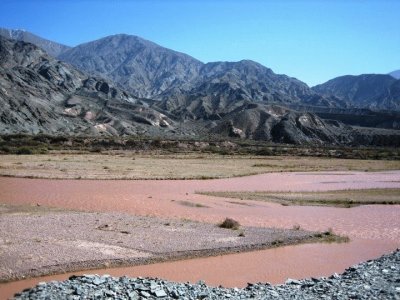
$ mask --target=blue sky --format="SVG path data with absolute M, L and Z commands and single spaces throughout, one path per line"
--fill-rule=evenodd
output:
M 24 29 L 46 38 L 72 46 L 113 34 L 122 33 L 137 35 L 171 49 L 186 53 L 204 62 L 217 61 L 237 61 L 243 59 L 251 59 L 271 68 L 277 73 L 283 73 L 297 78 L 312 86 L 340 75 L 368 73 L 386 73 L 400 68 L 400 0 L 333 0 L 329 1 L 319 0 L 264 1 L 260 0 L 198 0 L 140 0 L 136 1 L 120 0 L 107 1 L 103 0 L 29 0 L 0 0 L 0 27 Z

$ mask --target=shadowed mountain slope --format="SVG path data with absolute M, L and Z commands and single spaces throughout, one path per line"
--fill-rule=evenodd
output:
M 399 81 L 390 75 L 376 74 L 362 74 L 364 75 L 354 76 L 348 75 L 335 78 L 323 84 L 313 87 L 313 90 L 318 93 L 327 96 L 331 96 L 339 98 L 350 106 L 360 108 L 366 108 L 378 110 L 400 110 L 400 98 L 398 92 Z
M 249 103 L 239 107 L 224 117 L 219 124 L 212 129 L 213 132 L 219 132 L 234 137 L 248 138 L 256 140 L 272 141 L 277 143 L 300 144 L 345 144 L 351 143 L 353 131 L 352 128 L 336 121 L 325 121 L 310 113 L 302 113 L 279 106 L 275 105 L 266 105 Z
M 19 41 L 10 40 L 0 37 L 0 133 L 19 133 L 80 134 L 88 134 L 92 135 L 103 134 L 115 135 L 120 134 L 136 134 L 138 130 L 144 130 L 150 127 L 168 127 L 172 122 L 164 115 L 141 104 L 140 100 L 129 95 L 104 79 L 88 76 L 72 67 L 49 56 L 41 49 L 32 44 Z
M 333 97 L 323 97 L 314 92 L 304 83 L 294 78 L 283 75 L 276 74 L 271 70 L 255 62 L 247 60 L 236 62 L 218 62 L 205 64 L 200 70 L 199 76 L 196 81 L 192 81 L 192 89 L 181 90 L 177 89 L 167 91 L 160 95 L 162 101 L 157 105 L 161 108 L 184 118 L 219 120 L 226 114 L 247 102 L 266 104 L 274 104 L 285 105 L 298 103 L 315 106 L 342 107 L 342 103 Z

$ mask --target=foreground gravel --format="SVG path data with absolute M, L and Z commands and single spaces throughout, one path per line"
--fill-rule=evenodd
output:
M 282 285 L 273 286 L 267 283 L 249 284 L 245 289 L 212 288 L 201 282 L 196 284 L 182 283 L 176 283 L 157 279 L 143 278 L 135 278 L 88 275 L 78 277 L 74 276 L 64 282 L 57 282 L 41 283 L 34 288 L 16 295 L 14 299 L 69 299 L 73 300 L 84 299 L 324 299 L 400 299 L 400 249 L 393 253 L 349 268 L 341 275 L 334 274 L 328 278 L 297 280 L 288 279 L 286 283 Z

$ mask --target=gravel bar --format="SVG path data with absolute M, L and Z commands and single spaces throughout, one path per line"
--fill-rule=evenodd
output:
M 4 282 L 45 275 L 108 267 L 130 266 L 198 257 L 205 257 L 261 249 L 306 242 L 323 240 L 324 236 L 318 238 L 318 233 L 301 230 L 293 230 L 242 226 L 239 230 L 224 229 L 212 224 L 185 220 L 138 216 L 119 213 L 94 213 L 63 211 L 54 211 L 48 208 L 40 207 L 21 208 L 0 206 L 0 282 Z
M 70 300 L 87 299 L 325 299 L 400 299 L 400 249 L 392 253 L 381 257 L 375 260 L 371 260 L 349 268 L 342 275 L 335 274 L 327 278 L 315 278 L 300 280 L 288 279 L 285 284 L 273 286 L 268 283 L 249 284 L 245 289 L 216 287 L 210 287 L 201 281 L 196 284 L 171 282 L 163 280 L 150 278 L 137 278 L 102 276 L 95 275 L 73 276 L 62 282 L 53 281 L 48 283 L 40 283 L 34 288 L 25 290 L 21 293 L 15 295 L 15 299 L 66 299 Z

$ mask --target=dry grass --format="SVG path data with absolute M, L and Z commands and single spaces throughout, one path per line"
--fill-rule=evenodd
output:
M 330 227 L 327 231 L 320 233 L 315 234 L 315 237 L 321 239 L 321 242 L 332 243 L 346 243 L 350 241 L 350 238 L 347 236 L 340 236 L 334 233 Z
M 242 200 L 247 200 L 266 201 L 279 203 L 283 205 L 316 205 L 329 206 L 350 207 L 359 205 L 376 204 L 400 204 L 400 189 L 363 189 L 361 190 L 343 190 L 323 192 L 203 192 L 200 194 L 228 198 L 238 198 Z
M 103 154 L 94 153 L 88 154 L 57 153 L 41 155 L 0 155 L 0 176 L 8 176 L 57 179 L 200 179 L 223 178 L 251 175 L 270 172 L 313 171 L 346 171 L 351 170 L 372 171 L 400 169 L 400 161 L 395 161 L 344 159 L 284 156 L 274 157 L 254 157 L 242 155 L 224 156 L 213 154 L 209 154 L 148 155 L 137 155 L 127 151 Z

